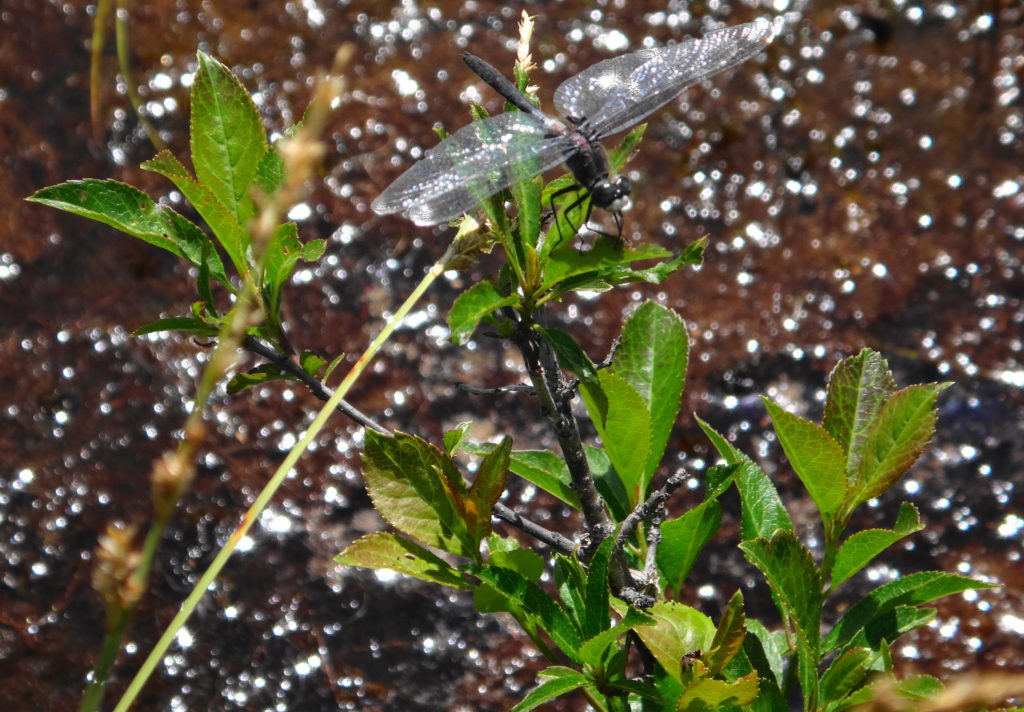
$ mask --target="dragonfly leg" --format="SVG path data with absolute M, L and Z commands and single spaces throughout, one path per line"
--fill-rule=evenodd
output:
M 564 240 L 564 236 L 561 231 L 561 227 L 558 222 L 558 215 L 554 205 L 554 199 L 568 193 L 584 189 L 582 185 L 577 183 L 558 190 L 551 194 L 549 202 L 549 207 L 552 213 L 552 217 L 559 230 L 559 244 Z M 572 229 L 570 234 L 575 234 L 579 228 L 573 226 L 568 217 L 569 212 L 580 204 L 587 196 L 585 191 L 582 196 L 574 201 L 569 207 L 562 211 L 563 219 Z M 590 218 L 588 213 L 587 219 Z

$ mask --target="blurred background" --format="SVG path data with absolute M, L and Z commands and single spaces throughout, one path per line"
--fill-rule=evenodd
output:
M 130 59 L 144 114 L 175 155 L 188 159 L 188 92 L 200 48 L 231 67 L 254 97 L 270 132 L 281 132 L 301 117 L 315 76 L 345 42 L 354 45 L 346 96 L 331 120 L 323 176 L 309 201 L 291 212 L 305 238 L 329 239 L 322 262 L 300 268 L 284 298 L 294 346 L 354 359 L 446 246 L 452 232 L 373 215 L 368 203 L 435 140 L 434 124 L 451 131 L 468 122 L 470 100 L 499 112 L 501 100 L 458 60 L 466 48 L 510 74 L 521 11 L 536 15 L 533 80 L 545 111 L 557 83 L 602 59 L 764 16 L 775 19 L 780 34 L 762 55 L 688 92 L 650 118 L 645 141 L 628 169 L 635 187 L 625 235 L 675 250 L 706 234 L 711 241 L 703 266 L 656 286 L 554 304 L 548 317 L 580 338 L 596 361 L 604 357 L 626 313 L 647 298 L 679 310 L 691 329 L 691 369 L 680 417 L 661 476 L 685 466 L 694 479 L 669 505 L 677 513 L 700 500 L 700 473 L 715 460 L 693 417 L 694 412 L 733 438 L 775 478 L 803 537 L 816 543 L 811 508 L 768 429 L 760 392 L 807 417 L 819 418 L 826 375 L 838 359 L 870 345 L 889 358 L 899 385 L 947 379 L 935 444 L 900 484 L 854 520 L 855 527 L 892 526 L 900 500 L 914 502 L 927 526 L 843 588 L 850 601 L 880 583 L 917 570 L 942 569 L 1002 582 L 1003 587 L 939 600 L 937 620 L 897 645 L 896 668 L 952 679 L 977 671 L 1022 670 L 1024 487 L 1024 305 L 1024 7 L 1016 0 L 825 2 L 777 1 L 447 2 L 154 0 L 129 4 Z M 95 121 L 90 115 L 89 70 L 95 3 L 6 0 L 0 10 L 0 536 L 0 708 L 38 711 L 75 709 L 102 639 L 103 608 L 88 583 L 96 537 L 110 521 L 148 522 L 150 467 L 178 435 L 209 345 L 164 334 L 132 339 L 129 332 L 156 317 L 186 314 L 195 295 L 186 267 L 170 255 L 96 223 L 22 201 L 40 187 L 82 177 L 121 179 L 191 214 L 167 181 L 136 166 L 156 152 L 129 103 L 108 27 Z M 359 429 L 339 416 L 306 456 L 178 639 L 136 705 L 145 710 L 506 710 L 530 688 L 543 661 L 504 618 L 477 615 L 468 597 L 421 582 L 337 566 L 331 560 L 348 542 L 379 527 L 358 477 Z M 200 473 L 163 546 L 107 700 L 116 698 L 215 552 L 319 406 L 301 387 L 273 384 L 214 402 Z M 477 440 L 512 434 L 521 449 L 551 445 L 535 403 L 522 395 L 469 396 L 455 382 L 492 387 L 520 381 L 519 362 L 508 345 L 483 337 L 464 349 L 449 345 L 443 319 L 454 296 L 494 268 L 493 260 L 437 284 L 360 384 L 350 401 L 388 426 L 435 438 L 460 421 L 473 420 Z M 770 602 L 736 549 L 738 504 L 727 497 L 729 515 L 684 588 L 684 600 L 713 616 L 736 588 L 745 589 L 748 614 L 773 621 Z M 505 500 L 571 536 L 578 524 L 553 499 L 519 482 Z M 569 696 L 545 709 L 583 710 L 583 701 Z

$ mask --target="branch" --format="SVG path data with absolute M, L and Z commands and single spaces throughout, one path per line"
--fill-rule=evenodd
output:
M 620 552 L 626 541 L 636 529 L 640 522 L 656 516 L 664 518 L 664 504 L 674 491 L 686 481 L 686 474 L 681 471 L 670 476 L 664 485 L 649 496 L 647 500 L 637 506 L 623 521 L 621 528 L 613 548 L 613 553 Z M 657 539 L 660 541 L 660 529 Z M 644 563 L 649 566 L 649 561 Z
M 274 348 L 253 336 L 246 336 L 243 341 L 244 348 L 265 359 L 299 380 L 318 398 L 323 401 L 327 401 L 333 395 L 333 391 L 316 378 L 308 373 L 292 358 L 287 354 Z M 388 430 L 344 400 L 342 398 L 337 407 L 337 411 L 347 416 L 360 425 L 386 435 L 391 434 Z
M 514 526 L 527 534 L 532 536 L 563 555 L 569 556 L 575 551 L 575 542 L 562 535 L 547 529 L 538 524 L 527 519 L 504 504 L 496 503 L 491 511 L 494 516 Z
M 665 519 L 665 503 L 670 496 L 686 479 L 685 473 L 680 472 L 671 476 L 661 488 L 652 494 L 632 511 L 623 522 L 612 549 L 612 555 L 621 559 L 623 546 L 642 521 L 650 519 L 651 525 L 647 533 L 648 546 L 645 558 L 645 569 L 635 577 L 630 573 L 630 585 L 624 586 L 614 592 L 618 597 L 636 608 L 643 609 L 649 608 L 655 604 L 657 599 L 651 592 L 657 583 L 656 564 L 657 549 L 661 539 L 660 523 Z
M 612 532 L 613 527 L 603 502 L 596 489 L 583 446 L 577 422 L 572 412 L 571 399 L 572 391 L 568 389 L 556 356 L 547 344 L 528 323 L 520 321 L 513 333 L 512 339 L 523 355 L 526 368 L 545 416 L 554 431 L 570 474 L 571 485 L 579 500 L 590 540 L 590 547 L 595 547 Z
M 455 382 L 455 386 L 459 389 L 475 395 L 491 395 L 505 393 L 523 393 L 527 395 L 535 395 L 535 391 L 534 387 L 528 384 L 518 384 L 489 388 L 475 386 L 462 382 Z

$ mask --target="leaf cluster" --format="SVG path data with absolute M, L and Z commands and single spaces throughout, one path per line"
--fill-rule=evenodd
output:
M 199 66 L 190 95 L 190 157 L 192 172 L 170 152 L 164 149 L 140 167 L 169 179 L 206 225 L 206 231 L 170 206 L 156 201 L 135 187 L 113 180 L 78 179 L 41 189 L 27 199 L 101 222 L 180 257 L 195 268 L 197 296 L 189 314 L 157 319 L 135 330 L 135 335 L 174 330 L 205 339 L 217 337 L 226 322 L 226 310 L 216 291 L 222 292 L 230 306 L 247 285 L 260 295 L 262 323 L 248 327 L 247 333 L 288 350 L 281 312 L 281 293 L 300 261 L 319 261 L 327 244 L 322 238 L 302 243 L 294 223 L 286 222 L 275 227 L 263 245 L 251 225 L 258 209 L 254 196 L 269 196 L 281 187 L 284 177 L 283 161 L 276 144 L 270 144 L 256 106 L 249 93 L 226 66 L 202 52 L 198 53 Z M 228 387 L 232 393 L 262 382 L 289 377 L 287 372 L 272 364 L 265 364 L 253 372 L 237 376 Z M 323 363 L 315 365 L 316 355 L 302 354 L 302 368 L 315 377 Z

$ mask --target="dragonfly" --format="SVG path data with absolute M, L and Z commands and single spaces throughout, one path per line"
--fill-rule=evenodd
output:
M 461 56 L 470 69 L 518 110 L 471 122 L 440 142 L 394 181 L 371 204 L 377 215 L 399 213 L 419 226 L 429 226 L 447 222 L 473 209 L 478 203 L 500 191 L 564 162 L 576 182 L 552 195 L 552 199 L 571 190 L 580 193 L 562 214 L 566 215 L 589 198 L 582 226 L 588 223 L 594 205 L 612 213 L 621 236 L 623 207 L 628 206 L 632 185 L 626 176 L 610 176 L 608 160 L 599 141 L 633 126 L 680 95 L 686 88 L 739 64 L 762 51 L 774 39 L 774 24 L 765 18 L 751 22 L 710 31 L 702 37 L 659 48 L 644 49 L 598 62 L 558 85 L 552 101 L 564 120 L 544 113 L 508 79 L 487 62 L 467 52 Z

